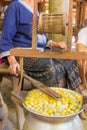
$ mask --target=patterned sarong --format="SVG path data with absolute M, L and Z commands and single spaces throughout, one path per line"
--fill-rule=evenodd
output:
M 56 59 L 52 59 L 36 58 L 24 58 L 24 69 L 28 75 L 37 80 L 40 81 L 50 87 L 64 87 L 72 89 L 76 89 L 80 85 L 81 81 L 79 74 L 79 72 L 78 65 L 76 60 L 66 60 Z M 50 50 L 46 50 L 44 51 L 48 51 Z
M 35 78 L 37 80 L 42 82 L 50 87 L 64 87 L 72 89 L 76 89 L 80 85 L 81 81 L 79 74 L 79 72 L 77 62 L 76 60 L 67 60 L 51 59 L 45 59 L 37 58 L 39 59 L 35 58 L 36 59 L 28 58 L 24 58 L 24 69 L 27 73 L 27 74 L 33 78 Z

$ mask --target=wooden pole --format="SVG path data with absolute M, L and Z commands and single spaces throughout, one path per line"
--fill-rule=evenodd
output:
M 72 13 L 73 1 L 71 0 L 69 0 L 69 8 L 68 21 L 68 42 L 67 47 L 68 51 L 71 51 L 71 48 L 72 44 L 71 46 L 72 42 Z
M 32 32 L 32 50 L 36 50 L 37 48 L 37 10 L 38 12 L 37 0 L 34 0 L 34 4 L 33 15 L 33 19 Z

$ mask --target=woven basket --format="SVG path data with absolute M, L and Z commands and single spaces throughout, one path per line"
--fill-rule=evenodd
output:
M 43 32 L 47 33 L 62 34 L 64 35 L 65 33 L 66 21 L 65 14 L 61 13 L 62 14 L 48 14 L 42 13 L 40 14 L 39 23 L 38 25 L 40 33 L 45 33 Z

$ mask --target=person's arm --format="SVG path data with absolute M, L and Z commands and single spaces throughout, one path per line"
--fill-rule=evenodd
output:
M 66 42 L 58 42 L 50 40 L 47 36 L 45 32 L 43 35 L 39 34 L 37 35 L 37 39 L 38 43 L 37 41 L 38 45 L 42 44 L 41 45 L 45 44 L 43 45 L 50 48 L 58 48 L 62 50 L 66 50 L 67 48 L 66 44 L 64 43 Z
M 50 42 L 49 46 L 53 48 L 58 48 L 62 50 L 66 50 L 67 48 L 66 44 L 64 43 L 66 42 L 57 42 L 54 41 Z
M 80 52 L 87 52 L 87 47 L 82 43 L 78 43 L 76 46 L 77 51 Z
M 12 7 L 8 7 L 5 13 L 4 19 L 3 23 L 2 32 L 0 43 L 0 56 L 3 57 L 10 55 L 10 49 L 14 48 L 13 41 L 13 39 L 17 31 L 17 25 L 16 18 L 17 20 L 16 15 L 16 11 L 14 6 L 10 6 Z
M 87 39 L 87 31 L 86 30 L 87 28 L 84 28 L 80 30 L 78 34 L 78 39 L 76 43 L 76 50 L 79 52 L 87 52 L 87 45 L 86 47 Z
M 66 50 L 67 48 L 66 44 L 64 43 L 66 42 L 59 42 L 53 41 L 48 39 L 46 45 L 49 47 L 54 48 L 58 48 L 62 50 Z
M 12 75 L 16 75 L 17 77 L 18 73 L 17 75 L 17 70 L 20 70 L 20 66 L 19 64 L 16 60 L 14 56 L 10 56 L 10 49 L 14 48 L 13 41 L 13 39 L 17 31 L 17 17 L 16 17 L 17 15 L 16 10 L 14 5 L 10 6 L 9 6 L 6 11 L 5 14 L 3 25 L 2 34 L 0 44 L 0 53 L 1 53 L 0 55 L 3 57 L 7 57 L 8 63 L 9 61 L 9 68 L 10 72 Z

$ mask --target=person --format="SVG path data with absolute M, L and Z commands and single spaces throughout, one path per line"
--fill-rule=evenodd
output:
M 87 54 L 87 19 L 85 19 L 81 25 L 81 28 L 79 32 L 78 33 L 78 38 L 76 44 L 76 50 L 79 52 L 86 52 Z M 78 61 L 78 62 L 80 70 L 81 72 L 82 70 L 82 60 Z M 86 82 L 87 80 L 87 59 L 85 62 L 85 66 L 86 76 L 85 75 L 86 78 Z M 81 76 L 82 78 L 82 75 Z
M 17 70 L 21 71 L 20 70 L 20 65 L 18 61 L 19 60 L 18 57 L 11 56 L 10 53 L 10 49 L 20 47 L 31 48 L 32 40 L 32 26 L 33 16 L 34 0 L 13 0 L 9 5 L 7 9 L 6 10 L 3 24 L 1 40 L 0 41 L 0 57 L 3 58 L 6 64 L 9 64 L 9 67 L 10 73 L 15 75 L 18 76 Z M 71 89 L 75 89 L 79 87 L 81 82 L 80 75 L 79 77 L 79 72 L 77 64 L 77 61 L 73 60 L 49 59 L 42 58 L 44 59 L 38 58 L 24 58 L 24 69 L 27 74 L 33 78 L 42 82 L 49 86 L 54 87 L 52 86 L 59 87 L 68 87 Z M 66 50 L 67 48 L 65 43 L 64 42 L 60 42 L 58 43 L 49 39 L 45 33 L 42 35 L 39 34 L 39 30 L 37 33 L 37 49 L 40 49 L 46 51 L 51 51 L 51 48 L 58 48 L 62 50 Z M 43 2 L 43 0 L 38 0 L 38 4 L 40 2 Z M 68 84 L 63 84 L 63 80 L 65 82 Z M 65 81 L 65 77 L 66 77 L 66 81 Z

